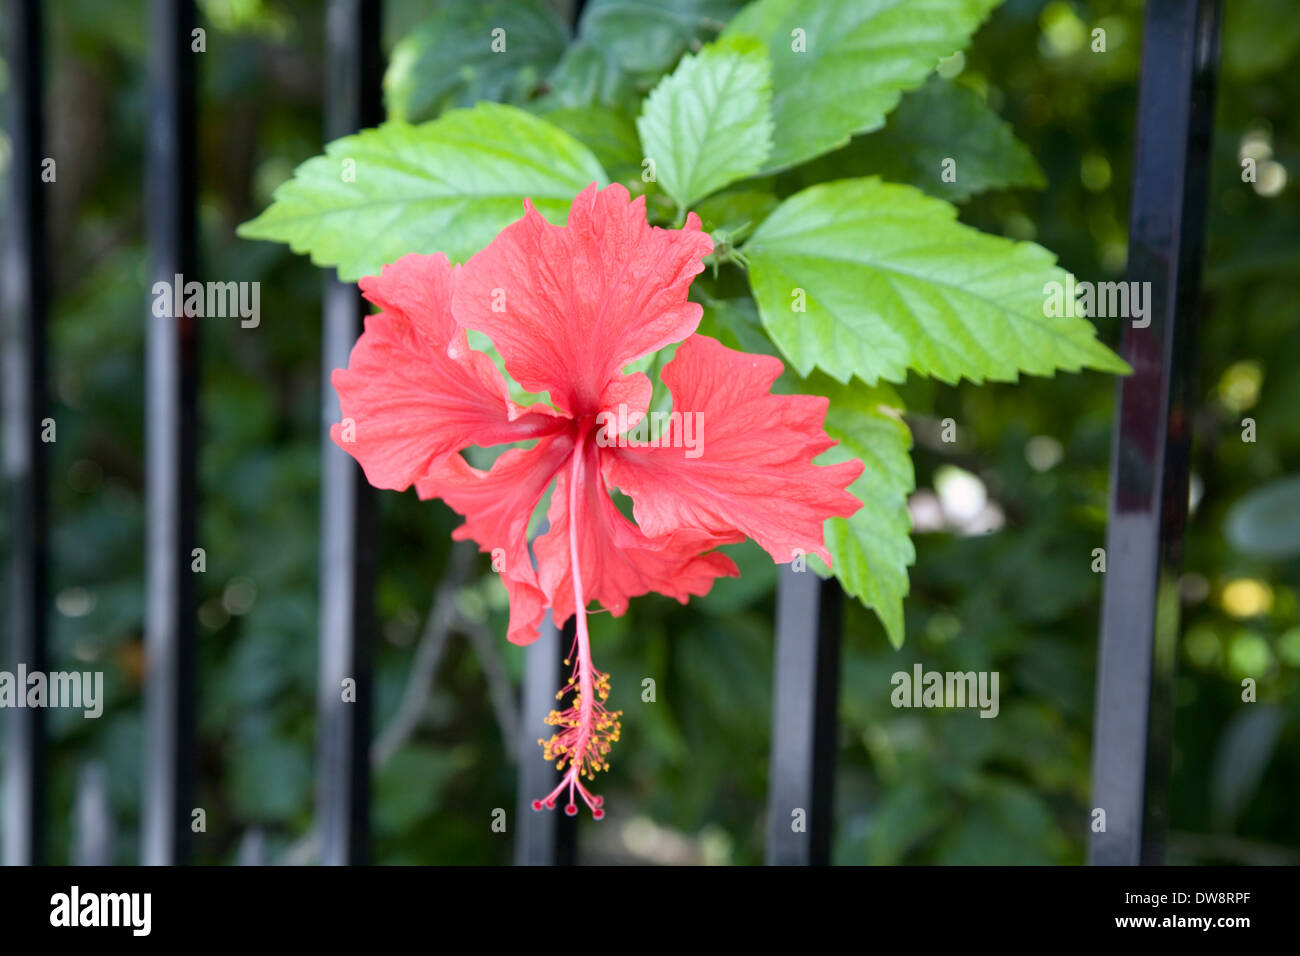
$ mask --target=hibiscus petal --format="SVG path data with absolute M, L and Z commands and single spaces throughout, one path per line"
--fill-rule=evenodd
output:
M 600 470 L 600 449 L 591 441 L 586 447 L 577 498 L 578 508 L 577 541 L 585 601 L 594 601 L 617 617 L 625 613 L 630 598 L 654 591 L 686 603 L 690 596 L 706 595 L 716 577 L 740 575 L 735 563 L 725 554 L 709 551 L 718 545 L 743 541 L 741 534 L 716 535 L 693 530 L 679 531 L 652 540 L 620 513 L 607 491 Z M 561 623 L 575 612 L 569 533 L 569 492 L 571 469 L 560 471 L 548 513 L 550 530 L 533 544 L 539 567 L 539 581 L 553 608 L 553 619 Z
M 365 329 L 351 352 L 348 368 L 335 370 L 330 378 L 339 395 L 343 422 L 331 426 L 331 438 L 361 464 L 371 485 L 401 491 L 434 470 L 446 457 L 472 444 L 487 446 L 539 437 L 566 425 L 546 404 L 523 408 L 510 401 L 505 381 L 488 355 L 467 348 L 464 331 L 451 319 L 450 304 L 456 273 L 442 254 L 426 256 L 412 254 L 384 267 L 380 276 L 361 279 L 364 294 L 385 311 L 366 317 Z M 456 359 L 448 354 L 453 342 L 458 345 Z
M 459 324 L 487 333 L 502 355 L 509 374 L 530 392 L 548 392 L 556 408 L 579 418 L 649 393 L 642 385 L 631 386 L 619 370 L 634 360 L 691 334 L 700 322 L 702 307 L 686 299 L 691 281 L 703 268 L 702 259 L 712 251 L 712 241 L 692 212 L 680 231 L 648 226 L 643 196 L 630 203 L 628 191 L 617 183 L 599 191 L 594 184 L 576 196 L 565 227 L 551 225 L 525 200 L 525 217 L 505 228 L 487 247 L 469 259 L 459 276 L 452 307 Z
M 573 439 L 567 432 L 542 439 L 533 449 L 510 449 L 501 454 L 488 472 L 471 467 L 459 454 L 447 459 L 435 475 L 415 482 L 420 498 L 440 497 L 467 520 L 452 535 L 457 540 L 473 539 L 483 552 L 492 554 L 510 599 L 509 641 L 523 645 L 536 640 L 547 602 L 529 554 L 527 535 L 529 518 L 559 469 L 565 468 L 572 455 Z
M 674 411 L 694 415 L 691 424 L 684 429 L 685 418 L 673 419 L 658 447 L 608 447 L 603 456 L 606 479 L 633 498 L 635 519 L 646 535 L 656 537 L 681 529 L 697 529 L 717 534 L 738 531 L 755 540 L 779 563 L 789 562 L 799 553 L 815 553 L 830 563 L 823 536 L 823 522 L 833 516 L 850 517 L 862 503 L 844 488 L 858 477 L 864 465 L 856 460 L 828 466 L 813 466 L 812 459 L 836 443 L 822 429 L 829 400 L 821 396 L 772 395 L 769 388 L 784 369 L 779 359 L 730 350 L 711 338 L 695 334 L 679 347 L 661 375 L 674 397 Z

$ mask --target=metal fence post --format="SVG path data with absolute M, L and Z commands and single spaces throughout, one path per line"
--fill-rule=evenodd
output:
M 317 797 L 320 861 L 329 866 L 367 862 L 370 790 L 371 656 L 375 632 L 373 599 L 377 536 L 375 498 L 358 465 L 328 438 L 328 427 L 341 417 L 339 402 L 330 382 L 331 370 L 347 366 L 350 351 L 361 331 L 365 307 L 357 286 L 328 276 L 324 289 L 322 415 L 324 427 L 321 494 L 320 643 Z M 331 0 L 327 14 L 327 80 L 325 135 L 327 142 L 380 122 L 381 4 L 375 0 Z M 352 681 L 353 694 L 344 699 L 343 682 Z
M 113 866 L 116 854 L 116 829 L 111 802 L 108 765 L 101 760 L 92 760 L 81 767 L 78 774 L 73 814 L 71 864 L 78 866 Z
M 41 5 L 37 0 L 10 0 L 7 7 L 5 54 L 9 70 L 8 106 L 11 153 L 3 264 L 3 400 L 5 433 L 4 466 L 10 489 L 9 505 L 12 540 L 6 595 L 9 640 L 3 660 L 12 674 L 21 663 L 31 670 L 46 670 L 47 574 L 47 462 L 41 435 L 48 404 L 46 392 L 45 186 L 41 180 L 43 140 L 42 92 L 43 52 Z M 44 710 L 37 708 L 12 709 L 5 715 L 4 806 L 3 834 L 4 862 L 12 866 L 42 863 L 45 823 Z
M 146 314 L 146 462 L 145 751 L 141 831 L 141 862 L 147 865 L 169 865 L 188 862 L 193 789 L 195 720 L 195 587 L 192 566 L 196 537 L 196 498 L 198 330 L 194 315 L 154 318 L 151 308 Z M 192 0 L 153 0 L 150 16 L 149 112 L 145 194 L 151 282 L 188 282 L 196 267 L 195 202 L 195 65 L 191 45 L 195 19 Z
M 824 581 L 811 571 L 797 572 L 787 565 L 781 568 L 777 594 L 773 722 L 768 795 L 767 862 L 773 865 L 823 865 L 829 863 L 833 820 L 833 793 L 838 723 L 837 718 L 840 642 L 843 616 L 843 593 L 837 581 Z
M 542 759 L 537 743 L 539 736 L 546 736 L 544 718 L 556 705 L 556 691 L 566 679 L 569 668 L 562 664 L 575 640 L 575 619 L 571 617 L 562 629 L 557 629 L 548 610 L 536 642 L 523 651 L 526 655 L 522 705 L 520 711 L 518 788 L 516 804 L 516 828 L 515 861 L 516 865 L 573 865 L 576 855 L 576 818 L 567 817 L 562 810 L 533 811 L 532 800 L 545 795 L 558 784 L 561 774 L 552 764 Z
M 1203 243 L 1220 12 L 1218 0 L 1148 0 L 1145 17 L 1129 239 L 1129 280 L 1150 283 L 1150 325 L 1125 328 L 1121 352 L 1135 372 L 1118 383 L 1117 424 L 1114 434 L 1093 750 L 1093 819 L 1088 861 L 1095 864 L 1124 865 L 1160 863 L 1166 812 L 1172 718 L 1171 694 L 1178 629 L 1177 578 L 1187 506 L 1195 325 Z M 1098 832 L 1099 810 L 1105 812 L 1105 830 Z

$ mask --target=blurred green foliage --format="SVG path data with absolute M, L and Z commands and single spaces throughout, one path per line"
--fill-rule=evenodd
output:
M 1113 380 L 1094 373 L 975 388 L 912 380 L 902 389 L 915 439 L 918 503 L 934 519 L 918 532 L 904 648 L 892 651 L 874 615 L 850 601 L 844 650 L 835 860 L 847 863 L 1076 863 L 1084 859 L 1099 583 L 1091 553 L 1104 539 Z M 199 798 L 209 822 L 196 847 L 201 863 L 233 862 L 249 832 L 261 831 L 272 859 L 294 852 L 311 827 L 315 725 L 320 271 L 280 246 L 235 240 L 233 228 L 266 206 L 272 189 L 321 147 L 322 6 L 305 0 L 206 0 L 201 6 L 209 43 L 200 65 L 199 161 L 203 277 L 261 281 L 263 320 L 256 331 L 216 318 L 202 325 L 202 525 Z M 1300 856 L 1300 823 L 1292 811 L 1300 774 L 1300 560 L 1261 555 L 1224 534 L 1230 509 L 1254 490 L 1300 469 L 1297 189 L 1285 177 L 1297 169 L 1300 30 L 1286 0 L 1230 0 L 1219 98 L 1195 429 L 1193 504 L 1183 575 L 1170 857 L 1175 862 L 1295 862 Z M 107 765 L 121 863 L 135 862 L 141 773 L 143 340 L 148 314 L 140 198 L 147 42 L 144 3 L 69 0 L 50 5 L 50 151 L 59 161 L 51 196 L 53 416 L 53 668 L 103 668 L 110 701 L 100 721 L 51 712 L 53 860 L 66 860 L 77 772 L 91 760 Z M 625 618 L 593 617 L 593 640 L 626 728 L 605 787 L 609 819 L 581 827 L 587 859 L 753 863 L 761 860 L 770 716 L 774 567 L 748 544 L 732 549 L 744 575 L 685 607 L 654 595 L 635 602 Z M 963 206 L 962 220 L 990 232 L 1042 242 L 1082 279 L 1113 279 L 1123 272 L 1141 22 L 1139 0 L 1006 0 L 947 74 L 997 110 L 1040 166 L 1047 188 L 979 193 Z M 483 559 L 457 599 L 462 616 L 494 635 L 495 645 L 449 640 L 416 732 L 375 774 L 376 860 L 389 863 L 507 863 L 514 829 L 514 771 L 488 678 L 495 665 L 517 682 L 525 652 L 504 643 L 505 598 Z M 583 83 L 604 91 L 616 136 L 621 108 L 697 39 L 715 35 L 737 4 L 676 2 L 630 6 L 648 25 L 633 37 L 598 16 L 562 58 L 553 89 L 500 77 L 484 90 L 541 98 L 560 111 Z M 384 728 L 401 700 L 457 520 L 444 506 L 383 493 L 375 725 Z M 892 708 L 890 675 L 919 661 L 928 669 L 1000 671 L 1001 716 Z M 388 0 L 389 48 L 437 12 L 440 3 Z M 869 175 L 883 158 L 853 144 L 819 162 L 842 162 L 844 175 Z M 478 87 L 468 82 L 422 103 L 435 109 Z M 490 829 L 495 807 L 512 814 L 507 835 Z M 1257 159 L 1258 182 L 1241 182 L 1241 158 Z M 956 420 L 957 443 L 938 441 L 939 421 Z M 1240 700 L 1244 677 L 1258 681 L 1258 704 Z M 1241 441 L 1244 417 L 1257 422 L 1256 441 Z M 1090 49 L 1096 27 L 1106 30 L 1106 53 Z M 1115 344 L 1119 329 L 1101 319 L 1101 339 Z M 655 702 L 640 700 L 644 678 L 655 680 Z

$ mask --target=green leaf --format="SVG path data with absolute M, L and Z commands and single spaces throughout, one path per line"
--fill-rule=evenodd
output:
M 907 186 L 884 183 L 873 177 L 818 185 L 790 197 L 765 220 L 742 249 L 750 264 L 750 280 L 767 331 L 802 375 L 818 367 L 843 383 L 855 375 L 872 384 L 881 377 L 901 383 L 909 369 L 946 381 L 1015 380 L 1020 372 L 1044 375 L 1088 367 L 1126 373 L 1129 366 L 1096 340 L 1093 324 L 1083 317 L 1047 317 L 1045 289 L 1049 283 L 1065 284 L 1069 274 L 1055 266 L 1055 256 L 1038 245 L 987 235 L 956 221 L 956 208 Z
M 903 599 L 909 591 L 908 568 L 915 561 L 907 499 L 916 484 L 910 454 L 911 434 L 900 413 L 903 406 L 900 397 L 884 382 L 872 387 L 841 385 L 820 374 L 798 386 L 801 392 L 826 395 L 831 399 L 824 430 L 841 444 L 824 455 L 822 464 L 857 458 L 864 462 L 864 473 L 847 489 L 863 502 L 863 506 L 851 519 L 833 518 L 826 522 L 826 540 L 833 559 L 832 571 L 845 590 L 876 611 L 894 648 L 902 645 L 904 637 Z M 822 565 L 815 555 L 810 561 Z
M 668 70 L 692 43 L 716 34 L 742 5 L 742 0 L 592 0 L 585 9 L 579 27 L 579 36 L 602 52 L 611 61 L 630 74 L 655 75 Z
M 422 126 L 392 123 L 329 143 L 325 154 L 306 161 L 276 190 L 270 208 L 238 229 L 240 237 L 285 242 L 320 266 L 337 266 L 342 280 L 355 280 L 408 253 L 444 252 L 451 260 L 462 261 L 487 244 L 501 228 L 520 217 L 525 196 L 552 222 L 564 222 L 574 195 L 590 184 L 607 182 L 605 172 L 587 147 L 545 121 L 510 106 L 483 103 L 469 110 L 457 110 Z
M 743 4 L 743 0 L 592 0 L 585 6 L 576 41 L 570 45 L 557 69 L 547 78 L 548 96 L 559 105 L 574 107 L 597 104 L 635 109 L 645 92 L 676 63 L 683 52 L 713 38 Z
M 685 56 L 674 71 L 649 94 L 637 123 L 645 155 L 655 163 L 658 184 L 684 209 L 733 181 L 757 172 L 772 147 L 770 64 L 761 44 L 747 37 L 705 47 L 698 56 Z
M 613 180 L 620 181 L 639 179 L 642 169 L 642 156 L 640 143 L 633 120 L 622 110 L 596 105 L 581 107 L 564 107 L 541 113 L 544 119 L 565 131 L 588 147 Z
M 829 0 L 811 5 L 807 0 L 759 0 L 743 10 L 728 26 L 723 36 L 750 35 L 766 41 L 772 58 L 775 130 L 774 150 L 767 161 L 767 171 L 788 168 L 847 143 L 852 135 L 878 128 L 904 91 L 920 85 L 941 59 L 965 47 L 981 21 L 1001 0 Z
M 536 89 L 540 81 L 560 60 L 569 38 L 566 26 L 541 0 L 481 0 L 477 3 L 442 4 L 437 13 L 395 44 L 384 79 L 385 100 L 389 118 L 413 123 L 432 118 L 449 106 L 469 106 L 481 100 L 522 102 Z
M 717 299 L 701 296 L 703 303 L 703 314 L 697 332 L 719 340 L 730 348 L 751 353 L 772 355 L 779 358 L 777 351 L 762 328 L 755 304 L 751 298 Z
M 883 129 L 854 139 L 849 145 L 796 169 L 790 177 L 803 186 L 850 176 L 879 175 L 886 179 L 915 186 L 932 195 L 958 203 L 981 191 L 1015 187 L 1045 187 L 1045 174 L 1026 146 L 1015 137 L 1010 127 L 971 88 L 935 75 L 923 86 L 905 95 Z M 945 160 L 952 159 L 953 182 L 944 181 Z
M 594 45 L 581 39 L 571 44 L 557 67 L 546 80 L 547 92 L 539 104 L 540 108 L 583 108 L 597 105 L 634 111 L 640 98 L 631 78 Z
M 736 244 L 742 241 L 769 215 L 779 202 L 775 195 L 769 192 L 746 190 L 738 190 L 717 194 L 698 204 L 695 209 L 701 220 L 702 228 L 707 232 L 724 234 L 731 243 Z

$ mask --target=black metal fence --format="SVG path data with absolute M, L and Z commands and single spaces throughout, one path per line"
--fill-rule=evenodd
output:
M 1106 811 L 1106 830 L 1092 833 L 1089 859 L 1102 865 L 1160 862 L 1172 717 L 1171 685 L 1179 606 L 1167 598 L 1174 586 L 1186 516 L 1190 395 L 1219 29 L 1219 0 L 1147 0 L 1130 224 L 1129 279 L 1151 283 L 1153 308 L 1147 328 L 1126 327 L 1121 352 L 1135 373 L 1118 384 L 1093 751 L 1093 808 Z M 187 863 L 194 789 L 196 608 L 191 566 L 196 545 L 199 364 L 194 316 L 171 322 L 148 321 L 146 360 L 146 719 L 140 862 L 147 864 Z M 6 17 L 11 171 L 4 224 L 3 280 L 5 473 L 10 495 L 12 550 L 8 571 L 6 668 L 46 669 L 48 535 L 47 466 L 41 427 L 47 413 L 47 317 L 42 34 L 41 0 L 7 0 Z M 364 313 L 357 288 L 328 278 L 323 320 L 322 470 L 316 858 L 329 865 L 367 861 L 370 772 L 370 653 L 376 630 L 373 601 L 376 552 L 373 494 L 356 465 L 326 438 L 339 413 L 327 372 L 345 365 Z M 773 728 L 768 799 L 767 858 L 773 864 L 824 864 L 830 857 L 843 594 L 835 583 L 788 571 L 779 578 Z M 147 186 L 151 280 L 196 273 L 196 171 L 193 0 L 151 0 Z M 326 141 L 380 121 L 380 2 L 330 0 L 327 17 Z M 45 845 L 45 731 L 42 709 L 24 707 L 5 715 L 3 845 L 6 864 L 41 863 Z M 541 761 L 520 761 L 516 863 L 567 864 L 575 859 L 576 821 L 561 814 L 530 812 L 530 795 L 550 789 L 554 768 Z M 550 621 L 528 652 L 522 702 L 521 741 L 529 746 L 560 682 L 564 640 Z M 358 704 L 344 703 L 338 691 L 344 676 L 356 680 Z

